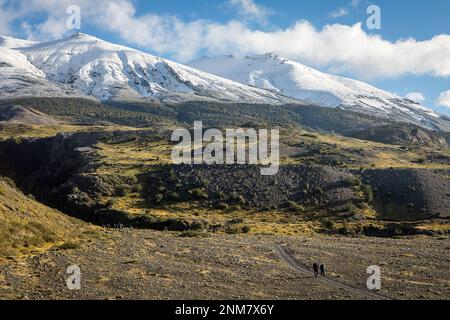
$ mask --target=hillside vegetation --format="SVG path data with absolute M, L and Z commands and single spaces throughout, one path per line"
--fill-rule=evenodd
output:
M 56 245 L 68 246 L 68 244 L 75 245 L 94 228 L 78 220 L 69 217 L 60 212 L 39 203 L 31 197 L 26 196 L 16 188 L 11 180 L 0 176 L 0 259 L 7 256 L 29 253 L 41 249 L 49 248 Z

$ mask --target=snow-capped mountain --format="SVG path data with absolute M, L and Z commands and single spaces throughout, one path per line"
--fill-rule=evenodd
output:
M 348 110 L 376 116 L 388 117 L 394 120 L 410 122 L 432 129 L 450 131 L 450 122 L 431 110 L 415 102 L 384 91 L 362 82 L 346 78 L 327 74 L 301 64 L 278 56 L 274 54 L 239 57 L 230 55 L 209 58 L 205 57 L 192 62 L 189 65 L 200 70 L 214 74 L 231 80 L 257 87 L 262 88 L 311 103 L 327 107 L 337 107 Z
M 130 48 L 110 43 L 88 35 L 78 33 L 68 38 L 48 43 L 40 43 L 0 36 L 0 98 L 29 96 L 70 97 L 94 97 L 102 101 L 113 100 L 137 100 L 146 99 L 173 102 L 196 100 L 270 104 L 307 103 L 329 107 L 338 107 L 349 110 L 377 116 L 387 117 L 394 120 L 411 122 L 432 129 L 450 131 L 450 122 L 448 117 L 441 116 L 429 109 L 412 101 L 378 89 L 362 82 L 326 74 L 300 64 L 272 54 L 247 57 L 224 56 L 213 58 L 202 58 L 187 66 Z
M 40 70 L 30 63 L 25 55 L 18 51 L 10 48 L 20 47 L 22 45 L 29 45 L 33 43 L 6 37 L 0 37 L 0 98 L 9 97 L 40 96 L 58 97 L 75 96 L 80 96 L 82 95 L 70 87 L 48 81 L 44 72 Z
M 252 87 L 205 73 L 183 65 L 133 49 L 109 43 L 88 35 L 78 33 L 66 39 L 45 43 L 26 45 L 17 40 L 10 39 L 4 42 L 9 43 L 8 47 L 21 44 L 15 51 L 19 53 L 21 61 L 13 64 L 30 70 L 30 74 L 40 79 L 44 78 L 53 84 L 62 84 L 78 91 L 87 96 L 93 96 L 103 101 L 114 99 L 136 99 L 149 98 L 164 101 L 180 101 L 206 99 L 211 100 L 233 102 L 282 104 L 293 100 L 275 92 Z

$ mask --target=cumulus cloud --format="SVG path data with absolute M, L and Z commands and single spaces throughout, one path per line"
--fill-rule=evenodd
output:
M 426 99 L 424 95 L 420 92 L 411 92 L 407 94 L 406 93 L 405 98 L 406 98 L 419 103 L 423 103 Z
M 450 108 L 450 90 L 447 91 L 443 92 L 442 92 L 439 97 L 437 101 L 437 105 L 442 106 L 448 108 Z
M 266 30 L 259 28 L 251 28 L 244 21 L 232 20 L 224 23 L 220 23 L 199 19 L 191 21 L 184 21 L 174 16 L 149 13 L 138 14 L 133 0 L 29 0 L 21 2 L 25 17 L 35 12 L 48 13 L 47 21 L 31 27 L 33 37 L 44 35 L 51 38 L 61 34 L 65 25 L 65 9 L 72 4 L 78 4 L 82 10 L 82 24 L 94 26 L 115 34 L 130 44 L 154 51 L 161 55 L 173 58 L 182 62 L 187 62 L 203 54 L 213 55 L 224 54 L 262 54 L 268 52 L 273 52 L 291 59 L 336 73 L 348 73 L 363 79 L 377 78 L 392 78 L 404 75 L 430 75 L 440 77 L 450 76 L 450 35 L 441 34 L 425 41 L 418 41 L 412 38 L 399 40 L 394 42 L 384 39 L 379 35 L 367 34 L 359 23 L 353 25 L 333 24 L 317 28 L 307 21 L 299 21 L 287 28 Z M 259 9 L 254 9 L 251 1 L 236 1 L 242 5 L 247 4 L 248 12 L 258 16 Z
M 248 20 L 254 20 L 263 23 L 267 23 L 267 18 L 272 12 L 271 10 L 261 5 L 256 4 L 253 0 L 228 0 L 228 4 L 238 10 L 240 16 Z
M 330 17 L 334 18 L 334 19 L 346 16 L 349 14 L 348 10 L 342 7 L 340 7 L 335 10 L 329 13 Z
M 162 54 L 168 54 L 182 61 L 187 61 L 205 52 L 210 55 L 225 54 L 262 54 L 270 51 L 286 57 L 319 67 L 326 67 L 337 73 L 346 72 L 367 78 L 382 77 L 396 77 L 407 74 L 419 75 L 430 74 L 436 76 L 450 76 L 450 35 L 440 35 L 426 41 L 417 41 L 413 38 L 391 42 L 378 35 L 370 35 L 362 29 L 361 22 L 351 26 L 339 24 L 328 25 L 319 30 L 307 21 L 299 21 L 289 28 L 270 31 L 249 28 L 246 24 L 235 20 L 224 23 L 217 23 L 201 20 L 185 22 L 173 17 L 154 15 L 137 16 L 134 6 L 128 0 L 108 5 L 104 22 L 112 21 L 108 28 L 115 31 L 124 39 L 141 46 L 150 48 Z

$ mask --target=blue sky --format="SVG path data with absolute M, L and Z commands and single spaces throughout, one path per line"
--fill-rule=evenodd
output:
M 450 18 L 450 1 L 446 0 L 380 0 L 376 1 L 354 0 L 214 0 L 201 1 L 171 0 L 104 0 L 93 1 L 82 0 L 0 0 L 0 33 L 40 40 L 47 40 L 70 34 L 65 28 L 66 13 L 65 8 L 70 4 L 77 4 L 81 7 L 82 19 L 81 31 L 109 41 L 131 46 L 181 62 L 187 62 L 202 55 L 259 53 L 266 48 L 260 33 L 273 44 L 266 49 L 321 70 L 362 80 L 402 96 L 412 92 L 422 93 L 425 98 L 424 104 L 442 113 L 450 114 L 450 100 L 441 99 L 448 107 L 438 106 L 437 100 L 442 93 L 450 90 Z M 369 16 L 366 11 L 370 4 L 377 4 L 381 10 L 381 30 L 367 30 L 366 21 Z M 415 39 L 412 44 L 398 43 L 410 38 Z M 437 35 L 446 35 L 444 39 L 434 39 Z M 350 28 L 360 21 L 362 26 Z M 334 26 L 324 32 L 326 25 Z M 306 50 L 309 46 L 315 50 Z

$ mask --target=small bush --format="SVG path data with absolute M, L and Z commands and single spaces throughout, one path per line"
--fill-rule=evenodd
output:
M 164 196 L 161 194 L 159 193 L 155 195 L 155 199 L 156 203 L 161 203 L 162 199 L 163 201 Z
M 286 206 L 289 211 L 296 212 L 304 212 L 305 210 L 306 209 L 302 206 L 293 201 L 288 201 L 286 204 Z
M 246 201 L 245 200 L 243 196 L 236 193 L 234 193 L 230 195 L 230 200 L 238 204 L 245 204 Z
M 179 200 L 180 196 L 177 192 L 172 192 L 169 196 L 170 199 L 176 201 L 174 200 Z
M 356 207 L 353 203 L 349 203 L 346 205 L 347 207 L 346 209 L 350 216 L 354 216 L 358 214 L 360 211 L 357 206 Z
M 356 177 L 347 177 L 343 180 L 350 186 L 361 186 L 362 182 L 360 178 Z
M 373 200 L 373 195 L 374 197 L 373 191 L 370 185 L 364 185 L 363 184 L 362 189 L 364 196 L 364 201 L 367 203 L 371 203 Z
M 230 225 L 226 227 L 225 232 L 228 234 L 238 234 L 240 233 L 242 229 L 238 226 L 234 225 Z
M 143 186 L 139 184 L 135 185 L 134 185 L 131 190 L 133 191 L 131 192 L 137 193 L 141 193 L 143 189 Z
M 207 227 L 207 223 L 200 221 L 193 221 L 190 225 L 190 229 L 193 230 L 202 230 L 206 228 Z
M 66 242 L 62 244 L 58 247 L 61 250 L 69 250 L 78 249 L 80 247 L 79 244 L 72 242 Z
M 232 224 L 240 224 L 244 222 L 245 221 L 241 218 L 235 218 L 231 220 L 227 223 Z
M 208 198 L 208 194 L 202 189 L 201 188 L 197 188 L 193 190 L 192 191 L 192 196 L 196 199 L 206 199 Z
M 223 202 L 219 202 L 217 206 L 218 206 L 219 209 L 221 209 L 225 210 L 229 208 L 229 205 L 228 204 Z
M 325 229 L 333 231 L 336 230 L 336 225 L 333 221 L 329 220 L 325 221 L 322 224 Z

